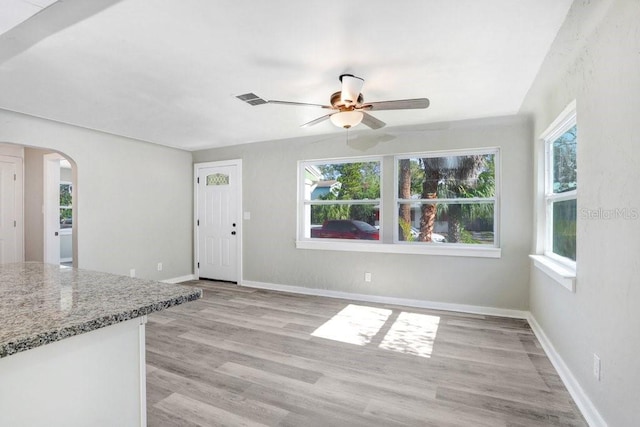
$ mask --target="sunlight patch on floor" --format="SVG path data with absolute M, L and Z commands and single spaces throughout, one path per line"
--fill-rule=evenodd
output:
M 435 316 L 415 313 L 401 312 L 395 321 L 379 346 L 379 348 L 424 357 L 430 357 L 433 351 L 433 347 L 439 324 L 440 316 Z
M 437 316 L 406 312 L 402 312 L 396 317 L 390 318 L 393 310 L 350 304 L 314 331 L 311 336 L 362 346 L 369 344 L 384 326 L 388 322 L 393 321 L 381 342 L 377 339 L 380 349 L 429 358 L 431 356 L 439 325 L 440 317 Z
M 372 339 L 383 326 L 393 310 L 350 304 L 328 321 L 313 332 L 312 336 L 358 345 L 365 345 L 371 342 Z

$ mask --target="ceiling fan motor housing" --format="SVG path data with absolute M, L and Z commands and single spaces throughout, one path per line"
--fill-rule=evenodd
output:
M 356 108 L 363 103 L 364 99 L 362 95 L 363 94 L 359 94 L 355 103 L 351 103 L 349 104 L 345 103 L 342 99 L 342 91 L 339 91 L 332 94 L 330 99 L 330 103 L 333 107 L 342 111 L 350 111 Z

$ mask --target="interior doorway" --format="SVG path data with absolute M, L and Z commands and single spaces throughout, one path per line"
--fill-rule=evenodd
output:
M 43 170 L 44 182 L 43 192 L 44 208 L 44 251 L 43 258 L 45 263 L 58 264 L 69 266 L 73 266 L 73 235 L 74 231 L 73 198 L 73 172 L 71 162 L 59 153 L 44 154 Z

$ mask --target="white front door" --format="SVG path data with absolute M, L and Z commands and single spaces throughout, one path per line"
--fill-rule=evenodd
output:
M 225 164 L 220 166 L 201 167 L 196 164 L 197 184 L 197 216 L 196 221 L 197 233 L 197 268 L 199 277 L 203 278 L 237 282 L 239 274 L 238 267 L 240 230 L 239 205 L 240 177 L 238 164 Z
M 18 227 L 18 220 L 22 221 L 18 216 L 18 190 L 17 186 L 18 164 L 19 159 L 6 156 L 0 156 L 0 264 L 20 261 L 22 257 L 20 253 L 21 245 L 19 244 Z

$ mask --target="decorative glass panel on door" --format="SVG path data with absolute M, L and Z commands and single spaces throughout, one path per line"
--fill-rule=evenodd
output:
M 208 175 L 206 178 L 206 184 L 207 186 L 216 185 L 229 185 L 229 176 L 224 174 L 216 173 L 217 174 Z

